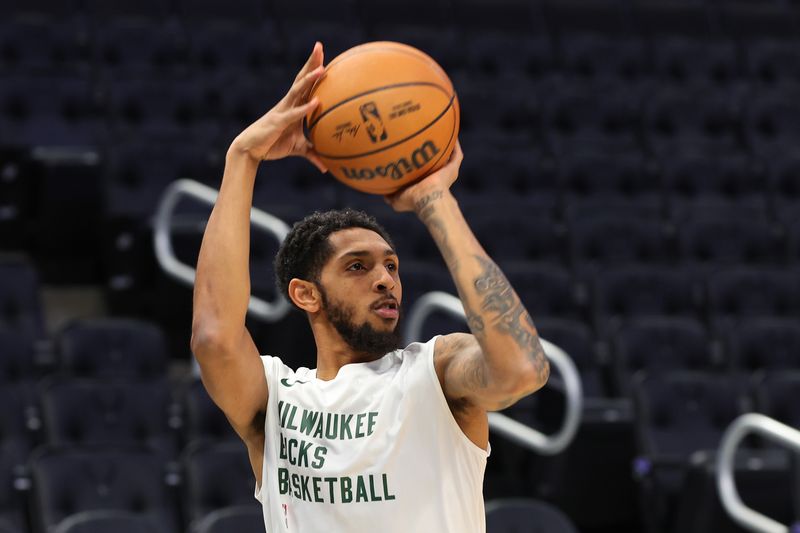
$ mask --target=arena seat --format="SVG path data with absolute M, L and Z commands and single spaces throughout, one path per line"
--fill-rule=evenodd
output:
M 570 519 L 561 511 L 551 504 L 530 499 L 497 499 L 486 503 L 486 527 L 487 533 L 513 533 L 517 532 L 536 533 L 550 532 L 555 533 L 577 533 L 578 531 Z
M 44 311 L 40 293 L 41 289 L 39 275 L 37 270 L 32 261 L 25 256 L 16 254 L 2 254 L 0 258 L 0 323 L 3 328 L 13 331 L 18 335 L 31 341 L 48 338 L 45 326 Z
M 58 335 L 59 354 L 61 373 L 68 376 L 92 378 L 125 378 L 157 380 L 165 378 L 167 374 L 168 354 L 164 333 L 156 324 L 136 319 L 112 318 L 86 319 L 72 320 L 64 326 Z
M 195 376 L 185 380 L 180 386 L 179 398 L 182 404 L 184 427 L 182 433 L 187 443 L 205 440 L 218 441 L 239 439 L 237 435 L 222 411 L 214 403 L 208 394 L 201 380 Z
M 706 328 L 699 320 L 680 317 L 648 317 L 644 318 L 634 318 L 624 323 L 612 338 L 613 370 L 615 388 L 622 396 L 631 396 L 632 384 L 635 380 L 648 375 L 661 376 L 676 371 L 721 372 L 723 368 L 722 352 L 718 343 L 712 341 Z
M 253 496 L 255 478 L 249 460 L 246 447 L 241 441 L 229 442 L 196 442 L 187 447 L 183 456 L 186 519 L 190 526 L 205 517 L 213 511 L 235 505 L 251 505 L 257 509 L 258 505 Z
M 697 283 L 692 276 L 676 268 L 663 265 L 628 265 L 600 272 L 594 279 L 593 287 L 594 305 L 594 322 L 596 331 L 609 335 L 622 323 L 634 317 L 657 316 L 674 316 L 697 317 L 700 304 Z
M 789 371 L 800 370 L 800 321 L 793 317 L 788 318 L 755 318 L 747 320 L 728 333 L 726 340 L 732 357 L 730 368 L 734 371 L 749 375 L 756 375 L 766 373 L 778 373 Z
M 78 445 L 112 446 L 133 444 L 146 447 L 159 455 L 165 462 L 177 456 L 177 437 L 171 412 L 172 399 L 169 385 L 163 380 L 145 382 L 125 381 L 98 381 L 73 378 L 48 379 L 40 385 L 39 392 L 42 412 L 43 430 L 46 442 L 54 446 Z
M 653 39 L 653 67 L 657 78 L 665 83 L 683 85 L 702 83 L 718 87 L 722 90 L 739 80 L 741 76 L 738 61 L 738 52 L 733 41 L 721 39 L 708 39 L 704 36 L 697 38 L 685 35 L 661 35 Z
M 761 317 L 789 318 L 797 316 L 800 303 L 800 286 L 796 277 L 790 270 L 765 267 L 732 267 L 717 272 L 710 276 L 707 283 L 708 318 L 709 322 L 715 330 L 723 334 L 735 327 L 740 327 L 745 320 L 749 321 Z
M 743 134 L 748 149 L 753 153 L 766 158 L 791 152 L 800 140 L 800 105 L 798 101 L 799 90 L 797 88 L 757 93 L 746 101 L 743 116 Z
M 562 34 L 559 39 L 560 64 L 563 71 L 567 74 L 586 81 L 607 80 L 618 80 L 628 83 L 641 82 L 649 74 L 645 51 L 642 40 L 625 35 L 610 35 L 586 33 L 576 33 L 574 34 Z
M 557 155 L 593 150 L 606 153 L 635 152 L 641 148 L 638 123 L 638 93 L 630 87 L 615 83 L 599 82 L 592 84 L 565 84 L 560 87 L 556 87 L 545 96 L 542 105 L 542 122 L 545 140 L 549 149 Z
M 144 517 L 131 512 L 115 510 L 94 510 L 80 512 L 65 518 L 52 532 L 57 533 L 105 533 L 111 531 L 118 533 L 162 533 L 166 531 L 158 522 L 149 517 Z
M 738 154 L 742 149 L 739 132 L 740 119 L 738 115 L 736 94 L 729 91 L 694 86 L 690 88 L 663 87 L 658 89 L 645 101 L 642 111 L 642 123 L 644 138 L 648 151 L 658 157 L 671 157 L 677 154 Z
M 788 153 L 771 157 L 767 163 L 767 178 L 770 202 L 774 216 L 779 220 L 791 224 L 795 221 L 800 220 L 800 158 Z
M 571 218 L 569 222 L 570 248 L 571 265 L 582 276 L 588 276 L 606 268 L 632 264 L 653 265 L 674 263 L 673 243 L 664 224 L 658 220 L 620 215 L 609 214 Z
M 751 80 L 766 88 L 788 86 L 800 83 L 800 43 L 793 39 L 778 39 L 765 36 L 750 41 L 744 49 L 746 60 L 746 72 Z
M 743 210 L 754 215 L 767 216 L 769 211 L 764 177 L 760 165 L 743 154 L 723 155 L 701 154 L 688 152 L 671 154 L 660 159 L 659 166 L 668 211 L 671 217 L 679 221 L 697 212 L 705 216 L 714 204 L 720 207 L 730 206 L 729 215 L 735 210 Z
M 239 533 L 264 533 L 264 520 L 262 511 L 255 505 L 236 505 L 210 512 L 198 522 L 192 533 L 224 533 L 232 531 Z
M 770 266 L 785 265 L 788 257 L 788 249 L 782 229 L 762 219 L 751 217 L 747 219 L 715 215 L 711 210 L 707 216 L 697 215 L 680 223 L 678 230 L 678 247 L 682 264 L 688 268 L 707 273 L 716 269 L 734 266 Z
M 673 528 L 687 472 L 702 456 L 717 449 L 724 430 L 739 415 L 751 408 L 746 382 L 720 375 L 712 376 L 702 373 L 672 373 L 667 375 L 649 375 L 633 382 L 633 392 L 638 456 L 634 465 L 637 476 L 646 519 L 665 528 Z
M 36 520 L 35 529 L 40 532 L 51 531 L 75 513 L 94 510 L 115 510 L 128 511 L 143 517 L 148 517 L 163 527 L 167 533 L 178 532 L 178 516 L 176 506 L 169 495 L 164 482 L 163 465 L 152 452 L 134 447 L 115 448 L 103 446 L 101 447 L 40 448 L 31 456 L 32 488 L 32 498 Z

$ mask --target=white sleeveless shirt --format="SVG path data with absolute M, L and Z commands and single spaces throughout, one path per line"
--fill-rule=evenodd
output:
M 468 439 L 452 416 L 435 371 L 433 357 L 435 338 L 425 343 L 415 343 L 370 362 L 344 365 L 332 381 L 316 379 L 316 370 L 301 368 L 294 372 L 277 357 L 262 356 L 269 390 L 265 427 L 265 445 L 261 487 L 256 487 L 256 498 L 262 503 L 266 532 L 421 533 L 484 533 L 485 522 L 482 488 L 487 453 Z

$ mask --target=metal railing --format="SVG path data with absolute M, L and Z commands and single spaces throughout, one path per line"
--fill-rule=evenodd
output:
M 777 442 L 800 453 L 800 431 L 761 414 L 749 413 L 741 416 L 732 422 L 723 435 L 717 460 L 716 478 L 717 486 L 723 506 L 734 521 L 740 525 L 757 533 L 788 533 L 790 528 L 746 506 L 741 499 L 735 485 L 734 474 L 734 462 L 736 450 L 743 439 L 750 433 L 756 433 L 764 437 Z
M 581 382 L 577 369 L 571 359 L 565 351 L 553 343 L 540 339 L 548 359 L 558 371 L 563 379 L 566 398 L 565 416 L 561 428 L 553 435 L 546 435 L 501 413 L 489 413 L 489 424 L 491 429 L 521 445 L 545 455 L 554 455 L 560 453 L 572 442 L 581 421 L 583 398 Z M 421 340 L 422 327 L 426 319 L 434 312 L 444 312 L 453 317 L 465 320 L 465 313 L 460 299 L 446 292 L 433 291 L 420 297 L 409 313 L 408 320 L 405 330 L 405 339 L 408 343 Z
M 160 201 L 155 215 L 154 230 L 154 244 L 156 257 L 161 267 L 174 279 L 190 286 L 194 285 L 196 271 L 194 267 L 181 262 L 174 253 L 171 241 L 171 230 L 173 222 L 173 211 L 182 197 L 188 197 L 213 206 L 220 192 L 194 180 L 182 179 L 174 182 L 166 189 Z M 267 322 L 274 322 L 283 318 L 290 309 L 290 304 L 282 295 L 278 295 L 274 301 L 269 302 L 252 295 L 247 308 L 251 314 Z M 281 220 L 257 208 L 252 208 L 250 215 L 251 222 L 254 226 L 264 230 L 272 235 L 281 243 L 289 232 L 289 226 Z

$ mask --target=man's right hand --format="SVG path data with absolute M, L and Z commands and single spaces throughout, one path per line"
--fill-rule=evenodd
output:
M 296 77 L 292 86 L 286 95 L 269 111 L 239 134 L 233 142 L 229 150 L 229 155 L 245 155 L 255 161 L 280 159 L 289 156 L 301 156 L 307 158 L 322 172 L 326 172 L 327 168 L 314 151 L 313 147 L 303 134 L 302 119 L 319 104 L 317 97 L 307 101 L 309 93 L 314 84 L 324 74 L 322 44 L 317 41 L 308 60 Z

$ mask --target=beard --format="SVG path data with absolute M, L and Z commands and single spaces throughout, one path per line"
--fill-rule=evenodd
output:
M 402 343 L 400 332 L 400 322 L 402 318 L 402 311 L 398 303 L 399 320 L 392 331 L 379 331 L 367 322 L 357 325 L 353 320 L 354 311 L 343 303 L 329 299 L 324 289 L 320 285 L 320 291 L 325 310 L 331 323 L 342 338 L 354 351 L 371 359 L 382 356 L 401 347 Z

